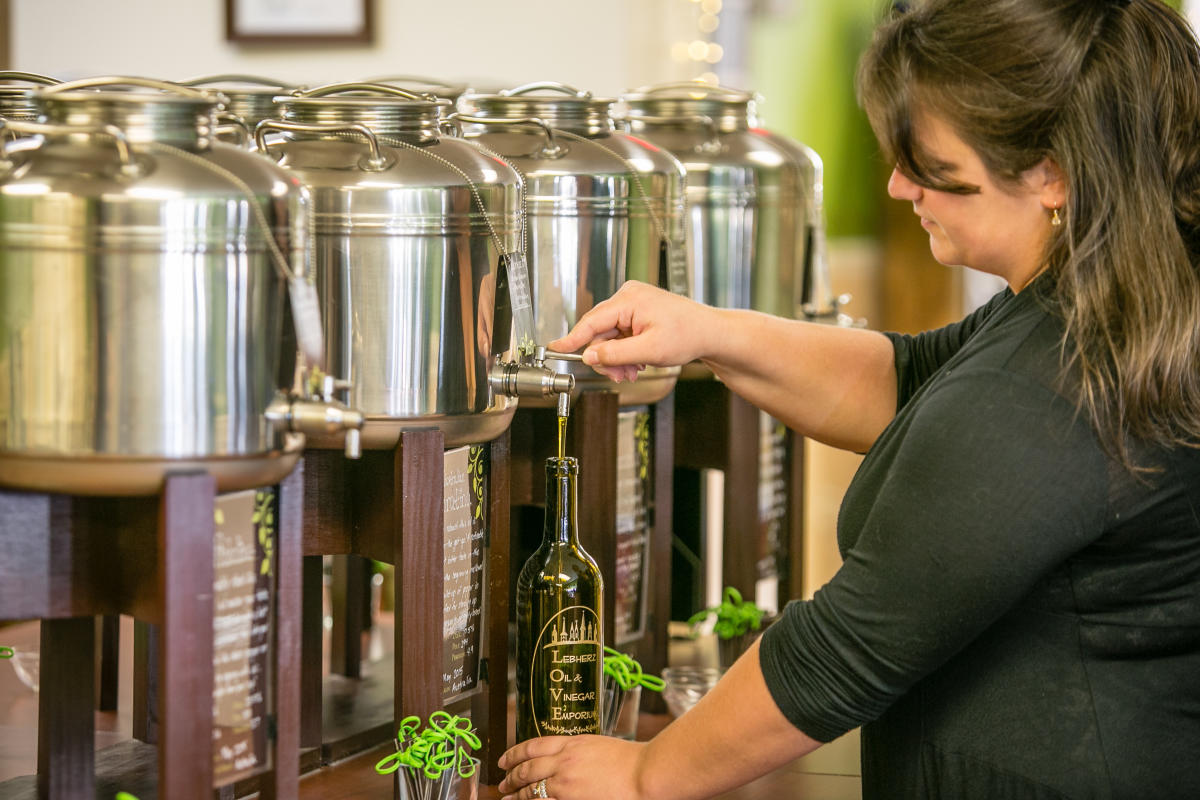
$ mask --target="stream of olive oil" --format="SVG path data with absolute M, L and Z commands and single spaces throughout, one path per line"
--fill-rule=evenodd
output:
M 567 422 L 568 416 L 560 414 L 557 418 L 557 455 L 559 459 L 565 458 L 565 439 Z

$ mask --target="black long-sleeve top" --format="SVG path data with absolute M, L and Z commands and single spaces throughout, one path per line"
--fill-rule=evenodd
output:
M 1060 323 L 1037 299 L 1038 282 L 1019 294 L 1004 292 L 959 323 L 914 337 L 892 335 L 899 390 L 897 415 L 866 455 L 844 498 L 837 526 L 844 566 L 809 602 L 793 602 L 763 637 L 760 660 L 769 691 L 787 718 L 810 737 L 826 742 L 862 724 L 864 798 L 1200 798 L 1200 449 L 1167 450 L 1132 443 L 1136 462 L 1159 470 L 1140 479 L 1104 453 L 1086 418 L 1061 388 Z

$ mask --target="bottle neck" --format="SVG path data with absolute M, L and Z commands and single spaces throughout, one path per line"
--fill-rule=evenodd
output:
M 578 544 L 578 531 L 576 514 L 577 476 L 574 459 L 566 458 L 562 459 L 552 458 L 547 460 L 546 507 L 544 534 L 544 543 L 567 544 Z

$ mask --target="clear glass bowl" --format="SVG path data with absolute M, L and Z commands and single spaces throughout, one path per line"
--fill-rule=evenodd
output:
M 10 661 L 20 681 L 35 692 L 39 690 L 39 668 L 40 664 L 38 651 L 23 650 L 15 652 L 11 658 L 6 660 Z
M 723 674 L 723 670 L 715 667 L 682 666 L 664 668 L 662 675 L 665 686 L 662 691 L 663 698 L 673 716 L 678 717 L 694 706 L 717 682 Z

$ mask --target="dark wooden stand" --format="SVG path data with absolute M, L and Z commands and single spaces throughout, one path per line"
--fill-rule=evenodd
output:
M 581 544 L 596 560 L 607 582 L 617 573 L 617 472 L 618 396 L 614 391 L 582 391 L 573 405 L 568 428 L 567 453 L 579 460 L 578 516 L 584 529 Z M 672 523 L 672 479 L 675 406 L 670 395 L 651 407 L 653 496 L 651 500 L 652 523 L 650 532 L 649 565 L 643 567 L 648 586 L 645 635 L 620 644 L 619 649 L 634 656 L 648 673 L 659 674 L 667 666 L 670 595 L 669 573 Z M 520 408 L 513 421 L 512 502 L 515 506 L 545 508 L 545 460 L 555 454 L 557 435 L 556 411 L 551 408 Z M 514 568 L 519 570 L 526 556 L 517 556 L 519 545 L 525 554 L 536 547 L 542 536 L 542 519 L 537 513 L 520 515 L 527 521 L 519 535 L 523 541 L 514 543 Z M 604 641 L 615 642 L 616 592 L 606 586 L 604 616 Z M 642 692 L 642 709 L 652 712 L 666 711 L 658 693 Z
M 746 598 L 753 599 L 758 578 L 757 563 L 760 546 L 752 537 L 759 531 L 760 411 L 714 379 L 680 380 L 675 389 L 676 412 L 675 466 L 689 469 L 718 469 L 724 472 L 723 532 L 723 585 L 736 587 Z M 789 430 L 787 434 L 786 477 L 788 497 L 784 524 L 786 556 L 779 577 L 779 606 L 801 595 L 803 574 L 803 516 L 804 438 Z
M 444 451 L 441 431 L 404 432 L 393 451 L 365 451 L 360 462 L 347 462 L 340 451 L 311 450 L 306 455 L 304 551 L 303 652 L 301 659 L 301 746 L 307 749 L 301 766 L 308 770 L 395 737 L 397 720 L 413 714 L 425 718 L 443 707 Z M 322 669 L 322 556 L 351 554 L 395 565 L 395 614 L 393 678 L 390 688 L 374 683 L 369 691 L 351 691 L 352 699 L 336 705 L 328 702 L 328 687 Z M 485 765 L 484 782 L 495 784 L 503 777 L 494 763 L 508 745 L 506 713 L 508 585 L 508 434 L 491 443 L 485 629 L 481 638 L 480 686 L 469 698 L 447 710 L 468 710 L 484 744 L 478 755 Z M 353 644 L 365 624 L 361 618 L 348 620 L 339 635 L 342 656 L 334 660 L 333 672 L 347 674 L 347 655 L 361 660 Z M 348 592 L 343 606 L 348 612 L 363 605 Z
M 172 800 L 209 800 L 213 793 L 213 760 L 210 754 L 213 684 L 213 585 L 215 480 L 208 474 L 169 475 L 158 498 L 89 498 L 64 495 L 0 491 L 0 619 L 41 619 L 37 795 L 46 800 L 110 797 L 120 789 Z M 132 750 L 129 762 L 134 771 L 97 779 L 93 709 L 97 684 L 95 616 L 122 614 L 156 625 L 161 635 L 152 682 L 134 689 L 135 698 L 152 690 L 156 707 L 157 780 L 154 784 Z M 298 793 L 298 741 L 299 703 L 293 668 L 298 658 L 299 546 L 302 477 L 294 472 L 280 487 L 280 515 L 277 544 L 277 610 L 274 654 L 275 732 L 270 770 L 259 777 L 263 798 L 295 798 Z

